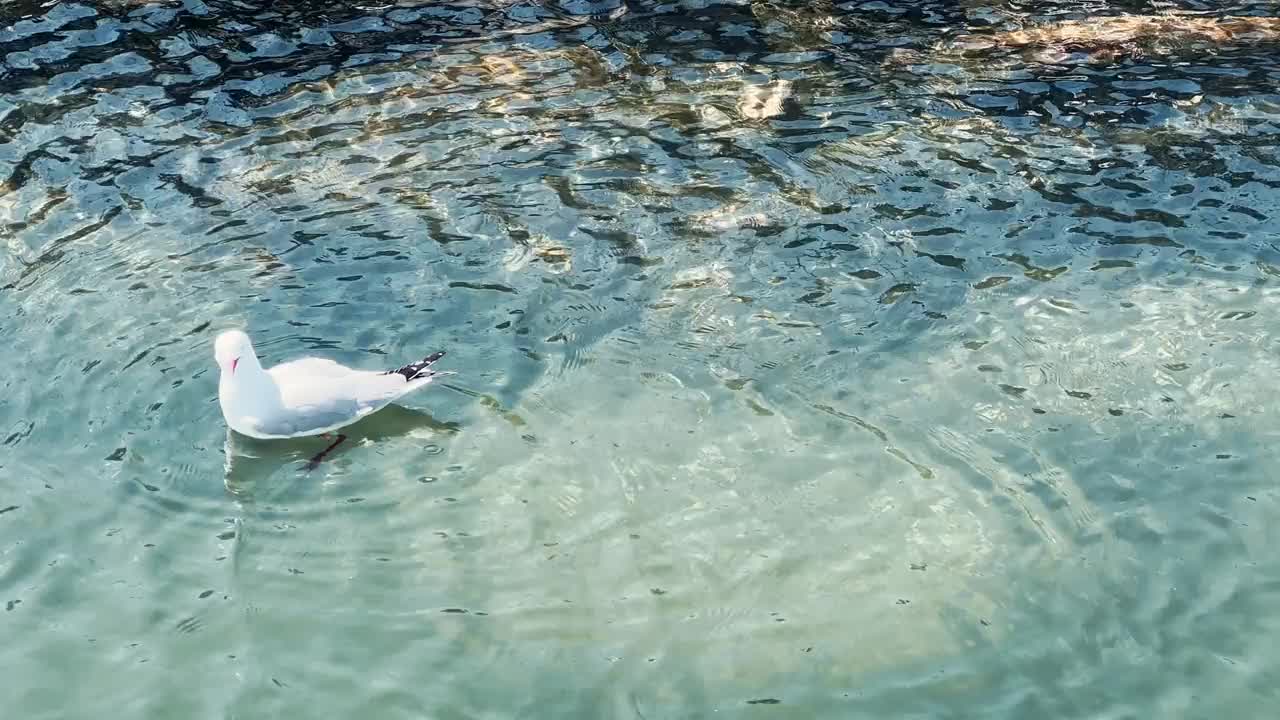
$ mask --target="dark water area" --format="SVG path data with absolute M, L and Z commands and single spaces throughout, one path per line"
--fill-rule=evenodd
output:
M 757 717 L 1263 717 L 1276 702 L 1280 563 L 1262 551 L 1278 541 L 1273 463 L 1280 420 L 1275 306 L 1280 300 L 1280 34 L 1274 2 L 291 2 L 115 1 L 0 5 L 0 344 L 9 349 L 0 400 L 0 653 L 10 713 L 26 718 L 137 717 Z M 303 466 L 323 441 L 254 442 L 228 433 L 218 408 L 212 337 L 230 326 L 247 328 L 267 364 L 314 352 L 363 368 L 395 367 L 442 348 L 453 377 L 352 427 L 350 443 L 315 471 Z M 1160 13 L 1218 26 L 1255 18 L 1254 30 L 1198 39 L 1171 31 L 1018 45 L 1016 31 Z

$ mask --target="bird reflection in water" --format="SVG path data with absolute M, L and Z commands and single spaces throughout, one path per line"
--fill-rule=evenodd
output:
M 224 445 L 224 484 L 229 492 L 241 497 L 252 493 L 254 486 L 275 475 L 282 467 L 302 461 L 301 470 L 312 470 L 317 454 L 331 441 L 317 437 L 277 440 L 257 440 L 234 432 L 228 428 Z M 328 459 L 335 460 L 361 447 L 407 436 L 418 438 L 438 434 L 455 435 L 461 427 L 457 422 L 439 420 L 427 412 L 391 404 L 383 410 L 342 429 L 347 441 L 325 454 Z

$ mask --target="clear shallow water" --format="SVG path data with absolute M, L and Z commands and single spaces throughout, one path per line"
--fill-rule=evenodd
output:
M 365 7 L 289 2 L 255 13 L 230 3 L 104 4 L 9 5 L 0 33 L 0 336 L 9 350 L 0 402 L 0 651 L 9 707 L 26 718 L 137 717 L 684 717 L 798 714 L 822 717 L 1051 717 L 1262 716 L 1278 696 L 1275 432 L 1280 98 L 1274 49 L 1260 46 L 1100 63 L 995 52 L 964 58 L 934 45 L 1006 20 L 1014 6 L 863 3 L 798 11 L 755 3 L 463 3 Z M 309 474 L 301 466 L 324 442 L 256 443 L 228 436 L 217 409 L 211 336 L 230 325 L 250 328 L 267 362 L 314 350 L 365 367 L 391 367 L 442 348 L 457 377 L 359 425 L 339 455 Z M 1184 9 L 1261 14 L 1266 3 Z

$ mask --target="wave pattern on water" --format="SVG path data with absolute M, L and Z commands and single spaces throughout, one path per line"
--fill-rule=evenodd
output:
M 379 715 L 693 716 L 779 705 L 814 716 L 1166 716 L 1230 708 L 1252 717 L 1274 696 L 1275 502 L 1265 470 L 1275 459 L 1274 334 L 1280 130 L 1275 43 L 1262 31 L 1235 34 L 1209 52 L 1191 41 L 1094 44 L 1051 33 L 1080 18 L 1122 28 L 1109 4 L 579 0 L 358 4 L 107 1 L 6 4 L 0 11 L 0 333 L 9 349 L 0 399 L 0 620 L 13 628 L 0 663 L 15 668 L 10 704 L 28 717 L 89 717 L 109 705 L 135 716 Z M 258 443 L 227 435 L 217 408 L 211 337 L 237 324 L 251 328 L 267 363 L 314 350 L 363 367 L 390 367 L 442 348 L 457 375 L 353 428 L 349 442 L 313 474 L 302 470 L 315 442 Z M 1211 27 L 1275 12 L 1270 2 L 1161 4 Z

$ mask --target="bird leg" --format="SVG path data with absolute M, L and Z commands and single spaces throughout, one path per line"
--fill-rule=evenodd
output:
M 311 459 L 307 465 L 307 469 L 311 470 L 318 466 L 325 456 L 340 444 L 347 439 L 345 435 L 339 433 L 334 441 L 325 449 Z M 327 433 L 321 436 L 327 438 L 331 436 Z

